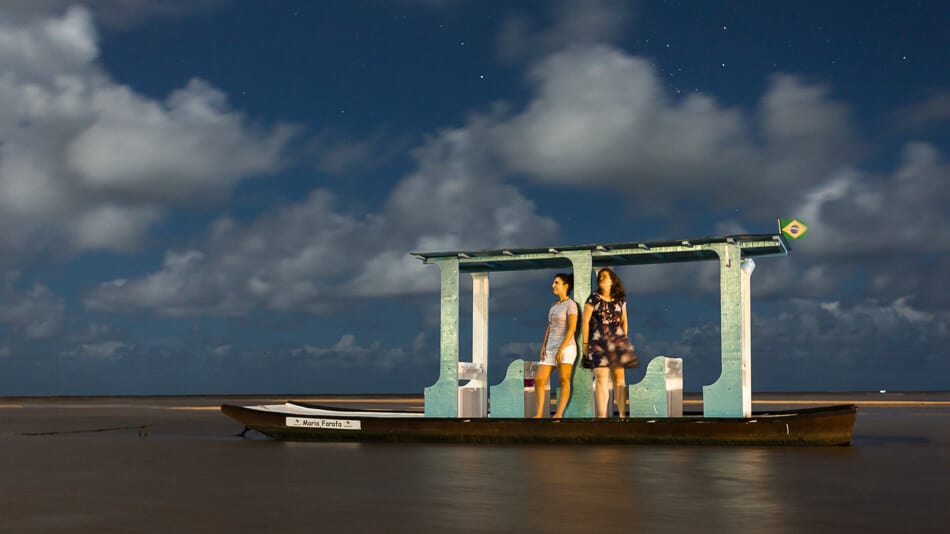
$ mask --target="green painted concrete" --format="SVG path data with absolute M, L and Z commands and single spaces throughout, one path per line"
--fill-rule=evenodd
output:
M 668 380 L 667 365 L 669 360 L 677 360 L 681 371 L 682 360 L 678 358 L 668 358 L 664 356 L 657 356 L 652 359 L 648 365 L 643 380 L 636 384 L 628 386 L 629 410 L 630 417 L 669 417 L 681 415 L 682 409 L 682 373 L 680 372 L 678 384 L 670 384 Z M 669 386 L 679 385 L 679 413 L 675 414 L 669 394 Z
M 457 258 L 441 258 L 433 262 L 439 266 L 441 275 L 441 322 L 439 378 L 435 384 L 426 388 L 424 392 L 424 409 L 426 417 L 458 417 L 458 372 L 459 350 L 459 264 Z
M 574 282 L 573 297 L 578 306 L 578 323 L 576 329 L 576 339 L 578 350 L 578 357 L 575 362 L 571 384 L 571 396 L 564 413 L 564 418 L 589 418 L 594 416 L 593 397 L 593 385 L 592 370 L 581 367 L 581 355 L 583 348 L 581 321 L 583 316 L 584 305 L 592 289 L 592 257 L 590 251 L 572 251 L 563 253 L 571 262 L 573 270 Z
M 517 359 L 510 363 L 504 379 L 500 384 L 490 387 L 490 408 L 489 417 L 509 418 L 525 416 L 524 375 L 524 359 Z
M 741 250 L 738 246 L 726 243 L 710 245 L 720 258 L 721 353 L 721 374 L 715 383 L 703 387 L 703 408 L 705 417 L 747 417 L 752 414 L 744 414 L 743 397 L 743 359 L 742 355 L 743 319 L 742 309 L 743 305 L 742 290 Z

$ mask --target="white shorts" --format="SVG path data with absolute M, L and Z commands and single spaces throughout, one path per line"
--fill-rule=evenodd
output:
M 561 364 L 573 364 L 576 359 L 577 353 L 576 343 L 570 343 L 563 351 Z M 546 349 L 544 357 L 540 362 L 540 365 L 556 366 L 558 364 L 555 362 L 558 346 L 552 349 Z

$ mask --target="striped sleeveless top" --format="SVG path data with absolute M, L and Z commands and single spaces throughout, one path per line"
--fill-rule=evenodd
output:
M 548 318 L 549 331 L 547 343 L 545 347 L 546 351 L 557 351 L 564 339 L 568 329 L 568 319 L 570 315 L 577 315 L 578 309 L 576 302 L 573 299 L 569 298 L 562 302 L 557 302 L 552 305 L 549 311 Z

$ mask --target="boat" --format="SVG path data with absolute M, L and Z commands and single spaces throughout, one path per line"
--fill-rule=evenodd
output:
M 699 413 L 685 413 L 680 417 L 584 418 L 551 419 L 509 418 L 454 418 L 426 417 L 423 412 L 389 411 L 350 409 L 289 401 L 283 404 L 244 406 L 226 404 L 221 407 L 222 412 L 246 426 L 245 432 L 251 429 L 277 440 L 341 442 L 442 442 L 492 444 L 538 443 L 731 445 L 830 446 L 850 445 L 857 406 L 850 404 L 792 410 L 754 412 L 750 418 L 708 418 Z
M 438 265 L 441 275 L 441 324 L 438 381 L 424 390 L 424 412 L 350 410 L 298 402 L 253 406 L 222 405 L 222 411 L 251 429 L 276 439 L 322 441 L 440 442 L 487 443 L 628 443 L 734 445 L 850 445 L 857 408 L 852 404 L 783 411 L 753 412 L 751 397 L 751 342 L 750 279 L 757 258 L 788 255 L 788 239 L 802 236 L 803 223 L 779 219 L 780 233 L 736 235 L 667 241 L 611 243 L 520 249 L 410 253 L 427 264 Z M 658 354 L 650 360 L 643 380 L 626 388 L 630 417 L 594 418 L 593 372 L 576 365 L 572 373 L 570 397 L 562 419 L 524 417 L 536 406 L 529 367 L 538 363 L 516 359 L 510 363 L 503 383 L 488 387 L 488 333 L 489 277 L 490 272 L 538 269 L 573 269 L 575 300 L 591 293 L 593 268 L 712 260 L 720 263 L 721 351 L 721 375 L 715 383 L 703 387 L 703 413 L 682 412 L 683 358 Z M 459 361 L 459 275 L 472 275 L 472 361 Z

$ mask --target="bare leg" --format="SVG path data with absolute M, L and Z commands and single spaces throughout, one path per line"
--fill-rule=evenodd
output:
M 593 370 L 595 381 L 595 417 L 603 418 L 607 417 L 607 407 L 610 389 L 610 369 L 605 367 L 598 367 Z
M 571 390 L 571 375 L 573 366 L 570 364 L 560 364 L 558 369 L 559 373 L 559 379 L 558 402 L 556 412 L 554 416 L 556 418 L 562 418 L 570 396 Z
M 545 407 L 545 392 L 550 375 L 553 369 L 553 366 L 545 365 L 539 365 L 535 378 L 535 389 L 536 411 L 534 418 L 542 418 L 545 414 L 545 410 L 549 412 L 550 406 Z
M 625 380 L 625 370 L 621 367 L 611 369 L 612 380 L 614 387 L 614 401 L 617 407 L 619 417 L 623 419 L 626 415 L 627 391 Z

